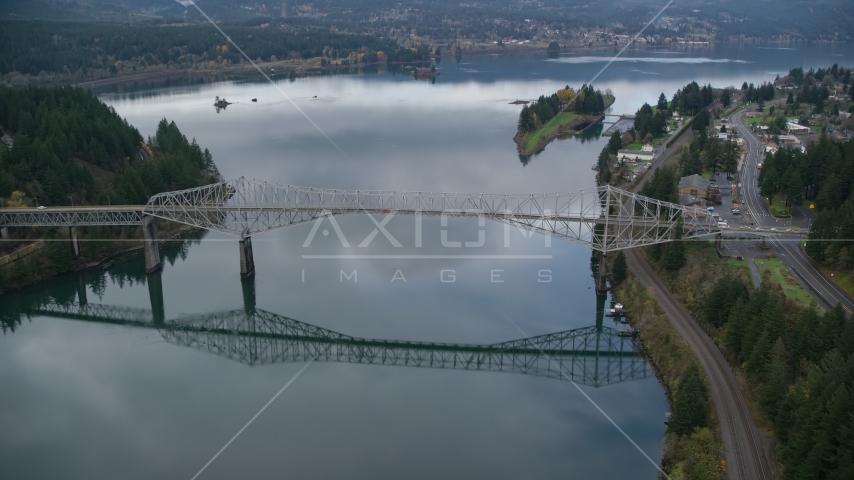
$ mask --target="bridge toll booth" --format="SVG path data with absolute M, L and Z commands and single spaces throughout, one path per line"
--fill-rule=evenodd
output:
M 596 278 L 596 287 L 595 287 L 597 296 L 602 297 L 606 296 L 608 291 L 607 280 L 607 269 L 606 254 L 602 251 L 599 256 L 598 266 Z
M 144 249 L 145 267 L 146 273 L 151 273 L 159 269 L 162 265 L 159 253 L 159 248 L 157 242 L 155 223 L 155 218 L 150 216 L 142 216 L 142 226 L 144 245 Z
M 69 235 L 70 247 L 72 255 L 72 258 L 76 259 L 80 256 L 81 252 L 78 237 L 78 231 L 76 226 L 69 226 Z
M 255 274 L 255 268 L 254 259 L 251 241 L 251 236 L 242 236 L 239 241 L 240 257 L 240 276 L 244 279 L 251 277 Z
M 165 313 L 163 292 L 162 283 L 162 269 L 147 276 L 147 282 L 149 293 L 151 307 L 152 317 L 154 325 L 163 325 L 165 322 Z

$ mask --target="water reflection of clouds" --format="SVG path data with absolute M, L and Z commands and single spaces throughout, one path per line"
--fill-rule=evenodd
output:
M 722 58 L 695 57 L 675 58 L 651 57 L 619 57 L 613 60 L 615 62 L 662 63 L 669 64 L 683 64 L 724 63 L 738 63 L 745 64 L 752 63 L 744 60 L 737 60 Z M 589 56 L 583 56 L 581 57 L 562 57 L 554 59 L 547 59 L 547 62 L 576 64 L 587 63 L 605 63 L 611 61 L 613 57 Z
M 651 75 L 662 75 L 659 73 L 655 72 L 651 72 L 638 69 L 629 69 L 628 71 L 642 74 Z

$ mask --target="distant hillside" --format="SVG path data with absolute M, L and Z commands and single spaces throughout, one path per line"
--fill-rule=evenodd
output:
M 635 33 L 665 5 L 666 1 L 632 0 L 545 0 L 526 2 L 515 0 L 492 0 L 484 2 L 460 2 L 456 0 L 273 0 L 262 2 L 254 0 L 199 0 L 198 5 L 217 20 L 232 23 L 262 18 L 296 18 L 316 25 L 330 25 L 350 31 L 373 31 L 387 35 L 389 28 L 415 28 L 419 36 L 427 35 L 435 39 L 481 38 L 487 35 L 503 37 L 529 34 L 530 21 L 538 21 L 537 30 L 564 30 L 583 27 L 611 28 L 620 33 Z M 854 3 L 847 0 L 760 0 L 749 2 L 734 0 L 680 0 L 674 2 L 651 29 L 649 33 L 657 31 L 714 35 L 718 38 L 741 38 L 814 39 L 851 41 L 854 36 Z M 59 19 L 118 19 L 142 21 L 149 15 L 163 19 L 195 21 L 202 20 L 200 14 L 187 1 L 165 0 L 0 0 L 0 10 L 4 19 L 46 18 Z

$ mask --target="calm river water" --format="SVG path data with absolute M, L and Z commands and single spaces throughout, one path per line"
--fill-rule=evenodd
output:
M 22 324 L 0 337 L 0 470 L 2 478 L 191 478 L 305 365 L 301 358 L 280 356 L 289 339 L 211 332 L 217 320 L 231 317 L 241 329 L 254 324 L 323 328 L 295 348 L 322 344 L 326 330 L 363 338 L 461 344 L 487 344 L 597 325 L 597 309 L 588 248 L 471 220 L 424 218 L 418 248 L 414 218 L 396 216 L 383 226 L 401 247 L 393 246 L 366 216 L 337 218 L 345 245 L 328 219 L 312 236 L 312 224 L 257 235 L 253 240 L 257 271 L 254 282 L 240 282 L 236 240 L 213 232 L 194 243 L 162 250 L 168 259 L 161 273 L 145 276 L 140 255 L 123 258 L 109 268 L 71 276 L 0 300 L 3 316 L 22 315 Z M 97 93 L 147 137 L 165 116 L 210 151 L 225 178 L 242 176 L 287 184 L 333 188 L 447 192 L 536 193 L 594 188 L 592 166 L 604 142 L 597 134 L 554 142 L 523 166 L 512 143 L 519 107 L 508 103 L 588 82 L 614 52 L 560 56 L 476 56 L 442 60 L 435 84 L 385 72 L 282 80 L 277 84 L 324 133 L 320 133 L 273 85 L 249 81 L 108 88 Z M 393 356 L 444 355 L 434 345 L 415 352 L 367 350 L 312 363 L 198 478 L 545 478 L 655 478 L 656 470 L 566 379 L 509 372 L 469 371 L 452 362 L 433 369 L 389 365 Z M 726 48 L 631 52 L 600 75 L 595 87 L 614 90 L 617 100 L 610 113 L 631 113 L 663 92 L 669 96 L 691 80 L 721 86 L 769 80 L 795 66 L 814 67 L 851 63 L 851 54 L 840 48 Z M 604 344 L 615 339 L 602 333 L 598 362 L 580 360 L 572 378 L 656 463 L 661 458 L 667 408 L 663 390 L 641 361 L 607 354 Z M 161 308 L 167 324 L 175 318 L 199 328 L 178 331 L 146 322 Z M 237 103 L 216 114 L 211 104 L 216 95 Z M 482 246 L 445 247 L 440 240 L 443 230 L 449 239 Z M 603 333 L 617 324 L 605 317 Z

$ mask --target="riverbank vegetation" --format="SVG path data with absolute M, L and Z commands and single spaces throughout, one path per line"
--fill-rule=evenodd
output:
M 719 436 L 715 413 L 711 406 L 708 383 L 691 349 L 670 323 L 663 311 L 653 297 L 651 290 L 646 288 L 620 265 L 625 265 L 625 255 L 620 251 L 612 262 L 611 273 L 622 272 L 611 276 L 612 284 L 616 286 L 615 295 L 631 313 L 630 318 L 633 328 L 640 330 L 639 341 L 644 353 L 648 356 L 665 391 L 671 406 L 671 412 L 665 437 L 665 452 L 661 465 L 671 479 L 693 479 L 722 480 L 726 478 L 723 447 Z
M 144 204 L 154 193 L 190 188 L 220 181 L 220 175 L 210 153 L 185 137 L 174 123 L 162 119 L 155 133 L 142 148 L 140 133 L 88 91 L 72 87 L 30 87 L 18 89 L 0 87 L 0 125 L 13 139 L 11 149 L 0 143 L 0 200 L 6 207 L 33 208 L 42 205 L 50 206 Z M 80 259 L 71 259 L 64 229 L 8 228 L 12 238 L 0 243 L 0 255 L 9 254 L 39 239 L 46 240 L 43 250 L 0 267 L 0 292 L 32 283 L 42 278 L 96 262 L 104 257 L 139 245 L 141 233 L 138 227 L 81 227 L 77 233 L 83 247 Z M 162 237 L 171 237 L 181 230 L 180 225 L 173 224 L 160 227 Z

